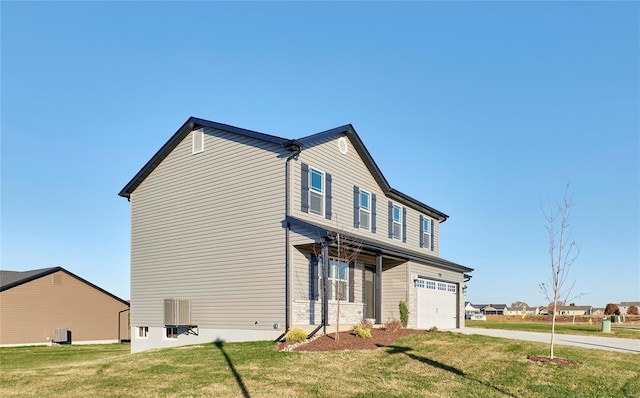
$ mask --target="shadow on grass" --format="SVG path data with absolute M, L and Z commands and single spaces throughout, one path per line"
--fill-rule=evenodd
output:
M 510 397 L 516 397 L 510 393 L 492 385 L 486 383 L 474 378 L 469 375 L 465 374 L 462 370 L 428 358 L 423 356 L 417 355 L 410 352 L 414 349 L 410 347 L 394 346 L 385 346 L 377 345 L 382 348 L 386 348 L 386 352 L 391 355 L 398 354 L 403 354 L 411 359 L 449 372 L 475 382 Z
M 243 398 L 250 398 L 250 395 L 240 375 L 235 368 L 230 358 L 224 349 L 224 342 L 214 342 L 215 346 L 220 350 L 224 357 L 232 373 L 235 378 L 238 385 L 242 392 Z

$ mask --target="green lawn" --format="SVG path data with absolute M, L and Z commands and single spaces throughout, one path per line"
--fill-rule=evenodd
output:
M 355 351 L 315 353 L 275 352 L 273 343 L 267 342 L 212 344 L 151 351 L 128 355 L 128 345 L 113 345 L 0 348 L 0 396 L 129 397 L 189 397 L 193 396 L 232 397 L 344 397 L 502 397 L 506 396 L 541 397 L 640 397 L 640 355 L 557 346 L 555 355 L 580 361 L 579 365 L 567 367 L 535 363 L 526 359 L 526 355 L 546 355 L 548 348 L 546 344 L 449 333 L 437 333 L 413 336 L 399 341 L 392 347 L 371 351 Z
M 562 323 L 556 325 L 555 333 L 564 334 L 591 335 L 605 337 L 616 337 L 623 338 L 640 339 L 640 330 L 633 330 L 623 329 L 619 327 L 613 327 L 611 333 L 603 333 L 601 330 L 601 325 L 575 324 L 566 324 Z M 465 327 L 493 329 L 499 329 L 523 331 L 542 332 L 551 332 L 551 323 L 519 322 L 483 321 L 465 320 Z

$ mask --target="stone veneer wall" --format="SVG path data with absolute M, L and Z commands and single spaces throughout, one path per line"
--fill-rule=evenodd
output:
M 292 323 L 295 325 L 319 325 L 322 320 L 322 305 L 321 301 L 311 301 L 294 300 L 292 315 Z M 365 312 L 365 304 L 359 303 L 353 303 L 340 301 L 340 320 L 341 324 L 355 324 L 361 321 Z M 337 301 L 329 301 L 329 307 L 328 324 L 335 324 L 337 309 Z

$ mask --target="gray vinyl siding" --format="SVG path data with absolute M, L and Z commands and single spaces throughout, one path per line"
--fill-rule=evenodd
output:
M 285 313 L 284 232 L 281 223 L 284 216 L 284 161 L 280 156 L 285 154 L 279 146 L 239 135 L 207 129 L 204 136 L 204 152 L 193 154 L 190 133 L 131 194 L 131 326 L 163 327 L 163 299 L 168 298 L 191 298 L 191 322 L 202 328 L 254 329 L 272 330 L 274 323 L 284 324 Z
M 387 268 L 388 267 L 383 267 L 382 286 L 382 321 L 384 322 L 395 319 L 400 319 L 399 308 L 399 304 L 400 300 L 407 301 L 408 263 L 402 263 L 402 264 Z
M 407 241 L 397 240 L 388 237 L 388 199 L 351 143 L 347 138 L 349 152 L 345 155 L 340 153 L 337 143 L 339 135 L 305 145 L 298 159 L 291 162 L 292 168 L 291 183 L 292 189 L 291 196 L 292 202 L 291 211 L 292 215 L 318 225 L 341 229 L 350 235 L 394 245 L 399 248 L 420 251 L 430 255 L 439 256 L 439 221 L 434 219 L 434 251 L 420 248 L 420 227 L 419 222 L 421 213 L 401 202 L 393 202 L 407 208 Z M 301 211 L 301 166 L 302 162 L 332 175 L 332 219 L 328 220 L 321 216 Z M 377 233 L 354 227 L 354 185 L 377 196 Z M 429 198 L 417 198 L 425 201 Z

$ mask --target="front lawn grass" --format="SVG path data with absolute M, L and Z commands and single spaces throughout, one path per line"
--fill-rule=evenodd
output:
M 547 355 L 548 344 L 501 339 L 477 335 L 469 336 L 456 333 L 417 334 L 398 341 L 394 346 L 366 351 L 320 352 L 277 352 L 273 343 L 265 342 L 210 344 L 128 354 L 128 345 L 113 345 L 0 348 L 0 396 L 124 397 L 345 397 L 557 397 L 561 396 L 582 397 L 640 397 L 640 355 L 556 346 L 556 355 L 580 361 L 579 365 L 566 367 L 529 361 L 526 355 Z
M 640 331 L 624 329 L 617 327 L 612 327 L 611 333 L 603 333 L 601 330 L 601 325 L 575 324 L 556 323 L 555 332 L 561 334 L 591 335 L 605 337 L 612 337 L 636 339 L 640 339 Z M 486 320 L 488 321 L 466 320 L 464 325 L 467 327 L 491 329 L 496 329 L 537 332 L 551 332 L 551 323 L 522 322 L 502 321 Z

